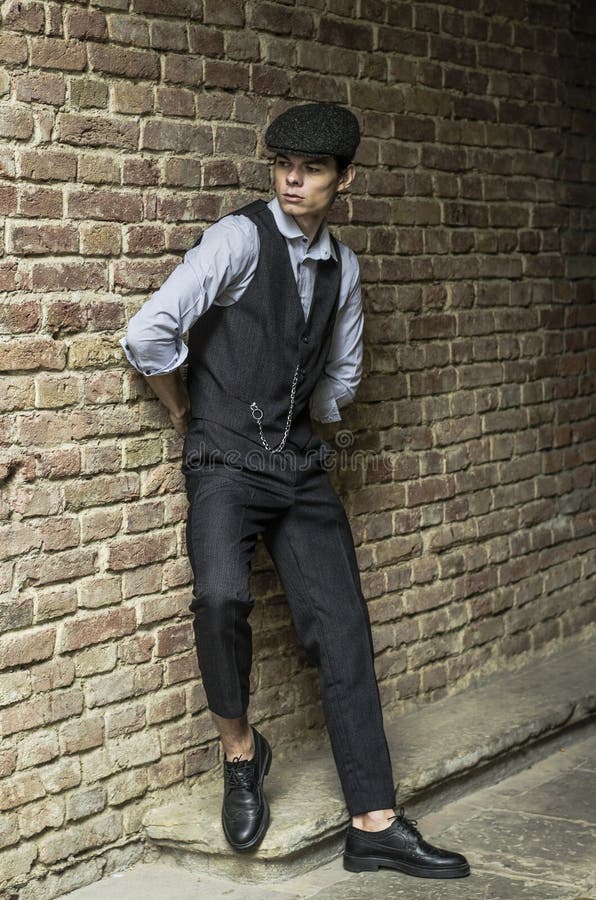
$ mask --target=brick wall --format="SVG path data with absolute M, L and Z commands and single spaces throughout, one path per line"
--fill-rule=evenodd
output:
M 350 104 L 363 124 L 359 174 L 351 196 L 333 212 L 338 233 L 360 255 L 366 307 L 366 375 L 357 402 L 342 422 L 334 479 L 350 513 L 374 629 L 383 699 L 387 708 L 430 699 L 587 629 L 594 616 L 594 458 L 596 177 L 594 105 L 596 19 L 587 0 L 454 0 L 445 3 L 315 0 L 302 4 L 229 0 L 102 0 L 55 3 L 6 0 L 0 34 L 0 209 L 5 216 L 0 247 L 2 471 L 0 602 L 0 889 L 21 900 L 47 900 L 139 857 L 142 810 L 175 795 L 217 764 L 217 747 L 196 670 L 189 617 L 189 570 L 184 554 L 185 503 L 179 471 L 180 442 L 142 381 L 124 362 L 118 344 L 127 318 L 166 277 L 205 224 L 253 196 L 267 196 L 269 176 L 259 137 L 267 120 L 289 101 L 328 99 Z M 283 597 L 262 551 L 255 565 L 255 653 L 253 714 L 276 744 L 322 726 L 315 675 L 297 649 Z

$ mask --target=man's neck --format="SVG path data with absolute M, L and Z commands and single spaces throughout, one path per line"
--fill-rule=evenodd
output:
M 324 216 L 317 217 L 297 216 L 293 216 L 294 220 L 304 235 L 308 238 L 309 246 L 312 244 L 325 220 Z

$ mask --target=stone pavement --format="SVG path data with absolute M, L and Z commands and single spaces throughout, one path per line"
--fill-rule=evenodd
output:
M 356 875 L 345 872 L 339 859 L 292 879 L 264 884 L 240 884 L 221 877 L 193 873 L 164 863 L 146 864 L 113 875 L 100 882 L 64 895 L 64 900 L 213 900 L 300 900 L 317 897 L 321 900 L 454 900 L 596 900 L 596 725 L 589 727 L 574 742 L 570 734 L 562 735 L 555 752 L 538 763 L 489 787 L 477 790 L 420 819 L 419 825 L 424 835 L 435 843 L 465 852 L 472 866 L 472 877 L 449 882 L 414 879 L 388 870 Z

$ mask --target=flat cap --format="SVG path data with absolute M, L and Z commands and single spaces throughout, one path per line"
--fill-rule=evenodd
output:
M 270 124 L 265 133 L 265 143 L 271 152 L 290 153 L 305 156 L 340 156 L 352 159 L 360 141 L 360 132 L 358 122 L 353 113 L 347 109 L 331 103 L 312 103 L 289 108 Z

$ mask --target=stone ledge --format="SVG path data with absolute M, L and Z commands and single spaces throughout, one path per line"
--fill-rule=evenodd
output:
M 567 648 L 515 672 L 496 674 L 474 688 L 386 721 L 386 731 L 399 787 L 398 802 L 417 802 L 420 798 L 489 771 L 507 758 L 538 747 L 543 741 L 590 718 L 596 711 L 596 641 Z M 267 881 L 290 877 L 330 860 L 340 852 L 347 815 L 328 742 L 321 749 L 275 755 L 266 786 L 271 809 L 271 826 L 259 849 L 249 854 L 236 854 L 227 844 L 220 827 L 221 787 L 219 780 L 194 790 L 188 800 L 149 810 L 143 822 L 150 845 L 161 856 L 174 858 L 185 867 L 248 881 Z

